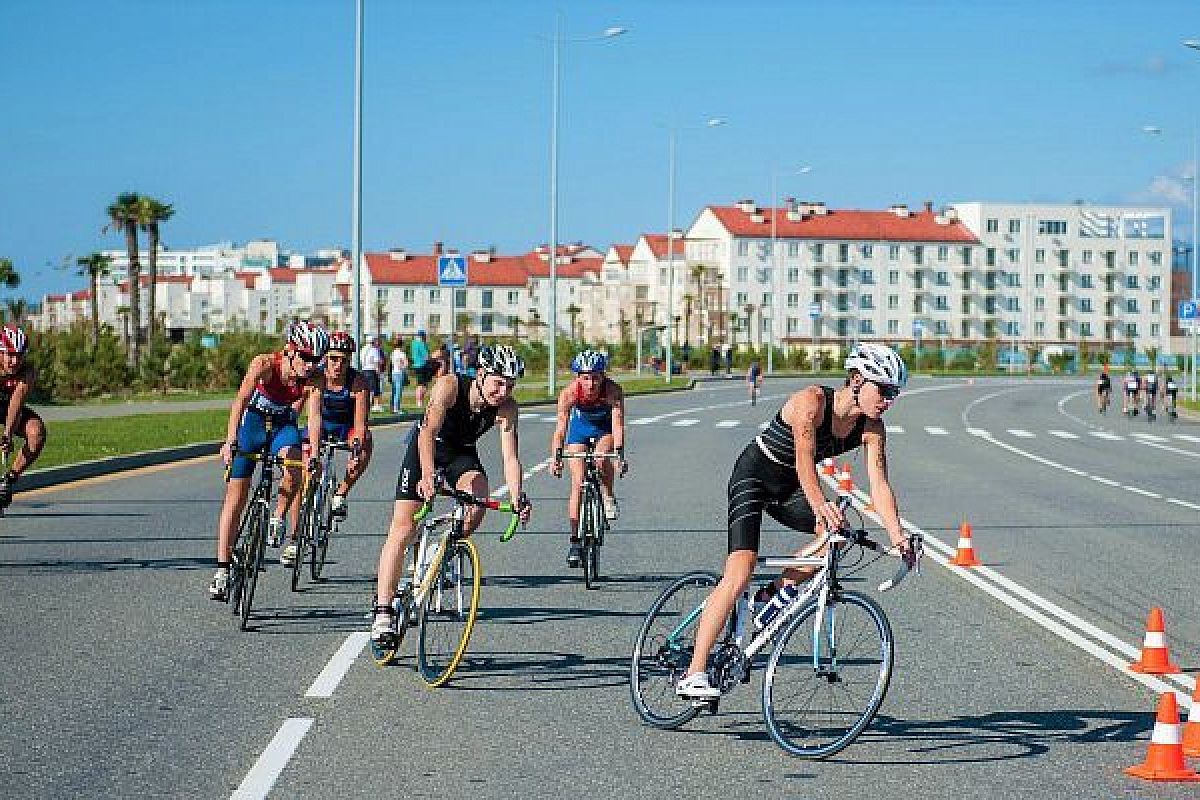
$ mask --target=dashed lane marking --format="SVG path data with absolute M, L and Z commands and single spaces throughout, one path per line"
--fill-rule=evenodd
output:
M 1162 495 L 1160 494 L 1129 485 L 1123 485 L 1122 488 L 1128 491 L 1144 496 L 1157 499 L 1161 499 Z
M 305 697 L 322 698 L 328 698 L 332 696 L 337 687 L 367 643 L 370 637 L 370 632 L 355 632 L 350 634 L 317 677 L 306 693 Z
M 718 421 L 715 425 L 716 428 L 732 428 L 737 426 L 740 424 L 740 420 L 732 419 L 727 419 L 725 420 Z
M 231 800 L 256 800 L 266 797 L 309 729 L 314 722 L 313 718 L 288 718 L 280 727 L 276 734 L 237 788 L 231 795 Z
M 1173 434 L 1174 438 L 1194 443 L 1200 443 L 1200 437 L 1192 435 L 1184 434 Z
M 689 427 L 697 424 L 700 421 L 696 419 L 681 419 L 670 422 L 671 425 L 677 427 Z
M 932 435 L 948 435 L 948 431 L 944 428 L 933 426 L 926 426 L 924 429 L 926 432 Z
M 1120 436 L 1107 431 L 1090 431 L 1089 434 L 1094 437 L 1112 441 L 1122 441 L 1123 437 Z
M 1008 429 L 1008 433 L 1019 438 L 1035 438 L 1035 434 L 1029 431 L 1022 429 Z
M 1067 431 L 1057 430 L 1051 430 L 1047 432 L 1053 436 L 1064 439 L 1079 439 L 1078 435 Z
M 1143 441 L 1154 442 L 1166 442 L 1167 438 L 1165 437 L 1147 433 L 1139 432 L 1135 432 L 1130 435 Z
M 906 431 L 902 426 L 896 425 L 886 425 L 885 428 L 887 433 L 892 434 L 902 434 Z
M 990 436 L 989 432 L 984 429 L 972 427 L 967 427 L 966 429 L 967 433 L 973 436 L 982 437 L 986 437 Z

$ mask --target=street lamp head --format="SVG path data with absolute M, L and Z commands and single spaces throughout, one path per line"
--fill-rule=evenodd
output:
M 1142 129 L 1143 133 L 1154 135 L 1161 134 L 1162 130 L 1160 127 L 1151 125 L 1145 125 Z
M 619 26 L 612 26 L 604 30 L 602 36 L 605 38 L 613 38 L 624 34 L 628 32 L 627 28 Z
M 715 117 L 711 118 L 705 123 L 706 127 L 713 128 L 721 126 L 726 124 L 726 120 L 722 118 Z
M 795 174 L 800 175 L 806 174 L 812 171 L 812 166 L 806 165 L 799 168 Z
M 1200 39 L 1186 39 L 1181 43 L 1185 46 L 1192 49 L 1200 50 Z

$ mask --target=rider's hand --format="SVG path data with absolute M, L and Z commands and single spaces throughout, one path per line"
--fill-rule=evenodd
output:
M 360 441 L 356 439 L 350 442 L 350 456 L 347 463 L 347 470 L 350 471 L 356 470 L 360 462 L 362 453 Z
M 0 449 L 6 456 L 11 454 L 13 448 L 11 436 L 5 434 L 0 434 Z
M 223 463 L 227 468 L 230 465 L 233 457 L 234 442 L 227 441 L 222 444 L 220 451 L 220 455 Z
M 530 519 L 532 510 L 532 506 L 526 494 L 522 493 L 519 497 L 517 507 L 518 517 L 522 525 L 527 525 Z
M 831 532 L 840 530 L 846 526 L 846 522 L 845 517 L 841 510 L 835 502 L 826 500 L 815 509 L 815 513 L 818 521 L 822 524 L 826 532 Z
M 916 554 L 911 542 L 907 536 L 902 535 L 898 537 L 892 537 L 892 547 L 898 551 L 906 566 L 911 569 L 916 565 Z
M 561 478 L 563 471 L 563 460 L 560 458 L 556 458 L 552 460 L 550 468 L 551 474 L 556 478 Z
M 621 478 L 625 477 L 629 469 L 629 465 L 625 455 L 625 448 L 622 446 L 615 449 L 618 457 L 618 473 Z
M 417 493 L 423 500 L 428 501 L 432 500 L 435 495 L 435 488 L 433 476 L 423 476 L 416 486 Z

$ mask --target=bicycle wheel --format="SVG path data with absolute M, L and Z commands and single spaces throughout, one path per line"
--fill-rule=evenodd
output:
M 236 538 L 232 549 L 227 598 L 233 615 L 240 616 L 241 612 L 241 605 L 245 584 L 248 544 L 250 539 L 249 530 L 253 516 L 254 505 L 248 505 L 244 511 L 240 521 Z
M 334 482 L 330 480 L 319 494 L 319 501 L 315 510 L 313 537 L 310 542 L 311 553 L 310 566 L 311 577 L 315 581 L 320 581 L 326 563 L 329 540 L 332 530 L 332 520 L 329 508 Z
M 253 511 L 246 548 L 245 578 L 240 615 L 240 628 L 244 631 L 248 629 L 248 622 L 259 574 L 263 567 L 265 548 L 265 531 L 269 512 L 265 503 L 256 501 L 253 505 Z
M 300 576 L 315 535 L 317 523 L 315 512 L 320 487 L 319 483 L 310 482 L 302 502 L 295 539 L 296 551 L 291 570 L 291 591 L 298 591 Z
M 581 514 L 579 526 L 579 533 L 583 551 L 582 558 L 582 564 L 585 588 L 590 590 L 598 578 L 595 571 L 598 564 L 596 551 L 597 547 L 596 533 L 597 519 L 595 507 L 595 489 L 589 485 L 585 485 L 584 492 L 580 508 Z
M 433 689 L 445 684 L 454 673 L 465 654 L 477 615 L 482 576 L 478 551 L 470 539 L 455 539 L 448 544 L 440 562 L 431 566 L 431 581 L 418 619 L 418 634 L 417 667 L 422 680 Z
M 815 759 L 827 758 L 843 750 L 868 726 L 882 703 L 888 687 L 894 656 L 894 643 L 891 629 L 883 610 L 869 597 L 855 592 L 844 592 L 831 596 L 819 633 L 812 632 L 817 603 L 810 603 L 784 629 L 767 663 L 762 688 L 762 703 L 768 729 L 774 741 L 790 755 Z
M 630 671 L 631 698 L 635 709 L 643 721 L 653 726 L 666 729 L 676 728 L 693 719 L 701 711 L 689 701 L 675 694 L 675 685 L 685 673 L 693 654 L 696 629 L 703 604 L 719 580 L 718 576 L 705 572 L 695 572 L 683 576 L 664 589 L 646 614 L 633 648 Z

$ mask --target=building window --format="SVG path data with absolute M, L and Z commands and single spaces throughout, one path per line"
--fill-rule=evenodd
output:
M 1044 288 L 1044 280 L 1045 276 L 1041 273 L 1034 274 L 1034 288 Z
M 836 286 L 843 288 L 847 288 L 849 281 L 849 270 L 845 269 L 838 269 L 836 276 Z
M 1007 250 L 1007 257 L 1010 264 L 1016 264 L 1020 262 L 1020 248 L 1011 248 Z
M 519 301 L 519 290 L 509 290 L 507 293 L 507 301 L 508 305 L 516 305 Z
M 1126 336 L 1129 338 L 1136 338 L 1138 334 L 1137 329 L 1136 323 L 1127 323 L 1125 327 L 1126 331 Z
M 1020 336 L 1020 327 L 1018 322 L 1014 321 L 1009 321 L 1005 323 L 1006 335 L 1015 337 Z
M 866 285 L 872 285 L 875 283 L 872 270 L 868 269 L 860 270 L 860 275 L 859 279 L 861 284 Z
M 873 245 L 869 243 L 860 245 L 860 251 L 861 257 L 865 260 L 873 259 Z
M 913 247 L 913 260 L 915 264 L 920 265 L 924 263 L 924 245 L 917 245 Z
M 738 309 L 743 308 L 748 302 L 748 294 L 745 292 L 737 292 L 735 299 L 735 304 Z
M 799 268 L 793 267 L 787 269 L 787 279 L 788 283 L 794 284 L 799 282 L 799 275 L 800 271 Z
M 744 283 L 748 281 L 749 273 L 749 267 L 742 266 L 737 268 L 736 277 L 737 282 Z M 665 283 L 665 280 L 660 282 Z
M 1148 279 L 1148 284 L 1147 288 L 1151 291 L 1158 291 L 1161 287 L 1161 276 L 1150 276 Z
M 635 299 L 638 301 L 644 301 L 648 300 L 648 295 L 649 287 L 645 285 L 639 285 L 635 287 Z
M 1065 249 L 1057 251 L 1057 255 L 1058 265 L 1060 268 L 1064 268 L 1068 267 L 1069 251 Z
M 819 269 L 815 269 L 813 272 L 813 287 L 819 287 L 823 285 L 823 272 Z
M 938 295 L 935 299 L 935 310 L 940 311 L 947 311 L 950 309 L 947 296 L 943 295 Z
M 1037 248 L 1035 251 L 1035 264 L 1045 264 L 1045 249 L 1041 248 Z
M 898 285 L 900 278 L 900 272 L 896 270 L 890 270 L 889 273 L 889 285 Z
M 1041 321 L 1036 321 L 1034 324 L 1034 333 L 1035 337 L 1039 338 L 1043 338 L 1045 335 L 1045 323 Z
M 991 233 L 997 233 L 999 229 L 999 220 L 995 218 L 990 218 L 986 220 L 986 232 Z
M 849 244 L 843 243 L 838 245 L 838 263 L 846 263 L 849 259 L 849 250 L 850 248 Z
M 1021 285 L 1019 273 L 1012 272 L 1006 274 L 1006 282 L 1008 287 L 1017 288 Z
M 431 331 L 436 333 L 440 328 L 440 314 L 434 313 L 436 314 L 430 314 L 427 319 L 427 326 Z
M 1083 250 L 1081 256 L 1082 264 L 1087 265 L 1091 265 L 1093 262 L 1093 251 L 1089 250 Z
M 898 310 L 899 306 L 899 296 L 893 294 L 887 296 L 887 306 L 889 310 Z
M 746 240 L 739 240 L 737 243 L 737 256 L 747 256 L 749 252 L 749 242 Z
M 1009 312 L 1020 312 L 1020 298 L 1015 296 L 1010 296 L 1006 298 L 1006 307 Z
M 1136 298 L 1127 298 L 1126 301 L 1126 313 L 1138 313 L 1138 304 Z
M 1137 267 L 1139 264 L 1139 253 L 1136 251 L 1130 251 L 1128 254 L 1128 263 L 1130 267 Z
M 948 321 L 944 320 L 937 320 L 935 323 L 935 327 L 934 334 L 940 336 L 950 336 L 950 327 Z
M 1092 334 L 1091 323 L 1087 322 L 1080 322 L 1080 335 L 1086 337 L 1090 337 Z
M 493 314 L 489 313 L 483 313 L 480 318 L 481 333 L 491 333 L 494 329 L 494 321 Z
M 762 301 L 760 307 L 764 308 L 768 308 L 772 306 L 772 297 L 771 293 L 767 292 L 762 294 Z
M 812 245 L 813 259 L 816 262 L 823 262 L 824 258 L 824 243 L 816 243 Z
M 889 260 L 893 262 L 898 262 L 901 257 L 901 249 L 899 245 L 889 245 Z
M 1045 311 L 1045 296 L 1036 296 L 1034 299 L 1034 311 Z M 1060 298 L 1060 313 L 1065 313 L 1065 304 L 1066 300 Z
M 1161 301 L 1157 299 L 1153 299 L 1151 302 L 1151 313 L 1159 313 L 1161 309 Z
M 894 319 L 888 319 L 887 322 L 887 331 L 889 335 L 894 335 L 898 334 L 899 330 L 899 321 Z
M 937 247 L 937 260 L 942 263 L 948 259 L 948 254 L 949 250 L 948 246 L 943 245 Z
M 415 315 L 411 313 L 402 314 L 402 327 L 405 329 L 410 330 L 414 327 L 415 321 Z
M 1147 254 L 1149 262 L 1151 266 L 1158 267 L 1162 265 L 1162 251 L 1152 251 Z
M 913 276 L 913 284 L 914 288 L 919 289 L 923 289 L 923 273 L 918 271 Z
M 1094 280 L 1092 275 L 1088 274 L 1082 274 L 1080 277 L 1080 284 L 1081 288 L 1089 289 L 1094 288 Z
M 440 289 L 429 289 L 429 302 L 432 304 L 441 303 L 441 293 Z
M 1065 235 L 1067 231 L 1067 223 L 1063 220 L 1039 220 L 1038 227 L 1038 233 L 1044 235 Z
M 788 317 L 786 321 L 786 331 L 788 335 L 794 335 L 798 333 L 798 320 L 794 317 Z
M 962 247 L 960 250 L 960 254 L 961 264 L 964 266 L 971 266 L 972 260 L 972 251 L 970 247 Z
M 799 253 L 799 242 L 792 241 L 788 243 L 787 253 L 788 257 L 798 257 Z
M 1116 251 L 1104 251 L 1103 256 L 1104 266 L 1109 269 L 1114 269 L 1116 265 Z
M 935 276 L 935 283 L 940 286 L 950 286 L 949 274 L 944 271 L 938 271 Z
M 1139 280 L 1137 275 L 1127 275 L 1126 278 L 1126 289 L 1139 289 Z
M 402 297 L 403 304 L 411 304 L 415 302 L 415 289 L 407 288 L 403 290 Z
M 996 300 L 995 296 L 987 296 L 985 299 L 985 313 L 990 314 L 995 314 L 997 310 Z
M 996 255 L 997 251 L 996 248 L 990 247 L 985 249 L 985 266 L 992 267 L 996 266 Z
M 799 295 L 796 293 L 788 293 L 786 299 L 787 307 L 791 309 L 798 308 L 799 302 Z
M 1021 229 L 1021 223 L 1019 219 L 1010 219 L 1008 223 L 1008 232 L 1011 234 L 1016 234 L 1020 233 Z
M 463 289 L 455 289 L 454 304 L 456 308 L 465 308 L 467 304 L 467 290 Z
M 1158 337 L 1160 334 L 1160 325 L 1157 323 L 1151 323 L 1151 337 Z
M 918 296 L 913 299 L 912 308 L 913 313 L 920 314 L 924 312 L 924 305 L 922 296 Z
M 971 277 L 969 273 L 965 273 L 961 275 L 961 287 L 963 291 L 969 291 L 971 283 Z
M 1086 313 L 1090 313 L 1093 311 L 1092 300 L 1091 298 L 1080 298 L 1080 311 Z
M 859 333 L 866 335 L 874 335 L 873 321 L 869 319 L 863 319 L 859 321 Z
M 481 294 L 481 307 L 484 309 L 489 309 L 493 308 L 493 290 L 489 289 L 484 289 Z
M 868 294 L 864 295 L 860 295 L 859 300 L 859 308 L 865 310 L 874 310 L 873 296 Z

